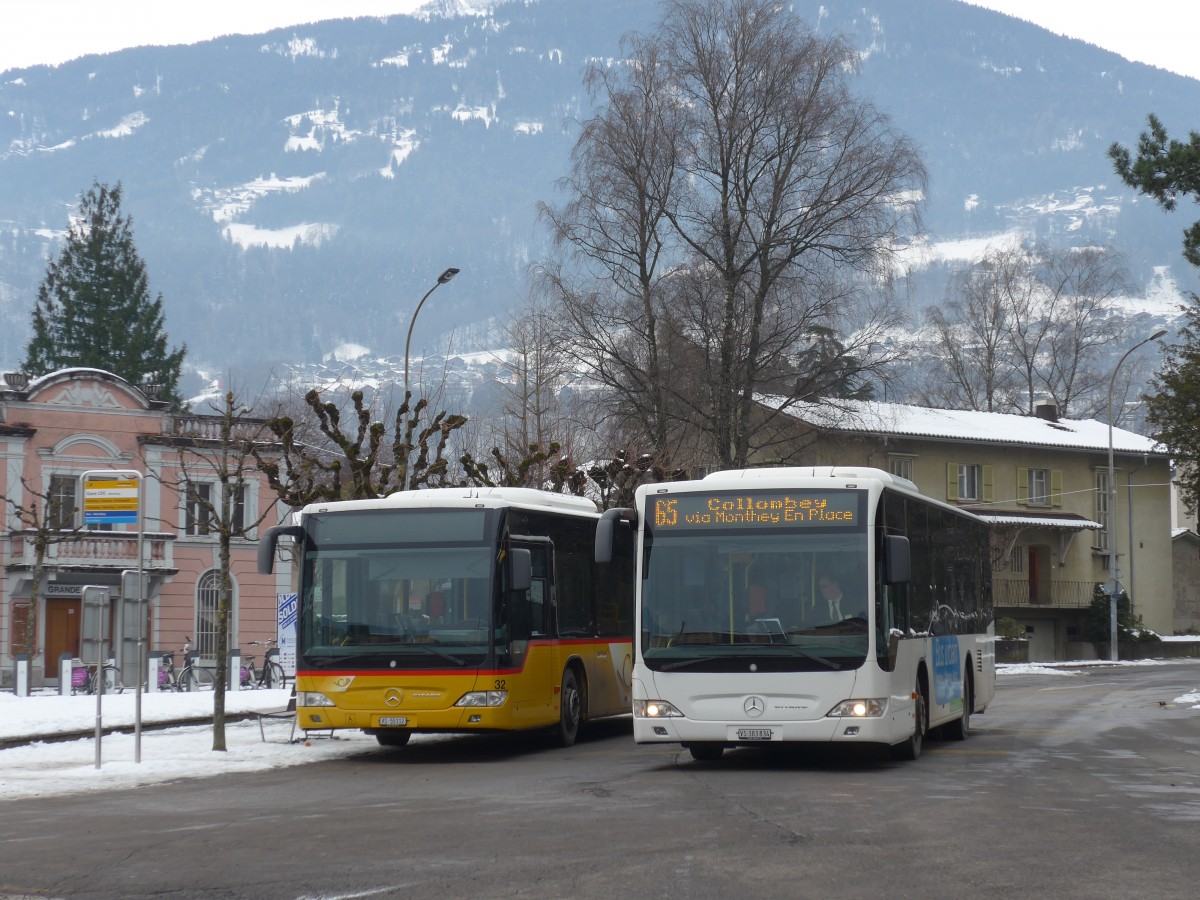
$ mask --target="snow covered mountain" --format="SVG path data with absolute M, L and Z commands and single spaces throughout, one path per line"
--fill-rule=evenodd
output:
M 65 64 L 0 72 L 0 367 L 21 362 L 36 288 L 80 195 L 95 180 L 124 184 L 124 203 L 155 292 L 163 292 L 171 341 L 187 341 L 191 364 L 224 371 L 317 361 L 348 341 L 384 357 L 402 353 L 412 308 L 446 266 L 463 269 L 423 310 L 412 346 L 430 346 L 449 328 L 503 314 L 527 296 L 526 267 L 545 253 L 548 239 L 536 222 L 535 204 L 555 197 L 554 180 L 565 173 L 579 122 L 590 114 L 580 75 L 588 61 L 616 58 L 622 33 L 649 28 L 659 11 L 652 0 L 533 0 L 486 5 L 445 0 L 410 16 L 333 21 L 181 47 L 133 49 Z M 1167 312 L 1177 291 L 1200 287 L 1179 254 L 1188 209 L 1169 216 L 1119 183 L 1104 153 L 1113 140 L 1132 145 L 1152 111 L 1178 136 L 1197 125 L 1200 83 L 954 0 L 796 0 L 797 11 L 821 33 L 842 32 L 862 55 L 856 87 L 919 143 L 930 171 L 925 262 L 969 256 L 995 235 L 1010 232 L 1056 243 L 1111 242 L 1124 253 L 1147 296 L 1130 302 Z M 942 299 L 940 281 L 913 286 L 924 303 Z

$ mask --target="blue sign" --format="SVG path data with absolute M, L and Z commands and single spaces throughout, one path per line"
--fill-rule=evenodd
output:
M 933 658 L 935 702 L 940 705 L 951 704 L 961 707 L 963 680 L 961 670 L 961 659 L 957 636 L 950 635 L 933 638 Z

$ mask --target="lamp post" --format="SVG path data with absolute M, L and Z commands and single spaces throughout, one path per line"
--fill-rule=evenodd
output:
M 1108 490 L 1109 498 L 1107 514 L 1108 542 L 1108 568 L 1109 578 L 1108 587 L 1110 603 L 1110 646 L 1109 659 L 1116 662 L 1118 658 L 1118 598 L 1120 573 L 1115 532 L 1115 512 L 1116 498 L 1113 431 L 1113 396 L 1116 377 L 1122 364 L 1138 348 L 1165 335 L 1168 330 L 1164 328 L 1157 330 L 1125 351 L 1114 367 L 1110 380 L 1107 399 L 1108 419 Z
M 405 344 L 404 373 L 404 401 L 407 405 L 409 398 L 409 352 L 412 333 L 418 315 L 425 302 L 440 285 L 448 283 L 459 273 L 460 269 L 451 267 L 444 270 L 418 303 L 411 317 Z M 409 471 L 409 460 L 406 460 L 404 489 L 408 491 L 410 482 Z

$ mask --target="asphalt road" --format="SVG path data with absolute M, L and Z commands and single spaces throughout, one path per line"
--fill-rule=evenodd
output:
M 628 720 L 594 726 L 571 750 L 551 749 L 537 738 L 463 737 L 282 770 L 74 797 L 12 801 L 0 805 L 0 897 L 128 898 L 150 896 L 256 898 L 462 897 L 897 898 L 918 897 L 1193 898 L 1200 894 L 1200 710 L 1175 707 L 1174 698 L 1200 688 L 1200 664 L 1181 663 L 1157 666 L 1089 669 L 1076 676 L 1004 676 L 990 712 L 973 719 L 974 733 L 966 743 L 931 742 L 918 763 L 895 763 L 884 754 L 823 749 L 730 751 L 720 763 L 695 763 L 685 751 L 633 745 Z

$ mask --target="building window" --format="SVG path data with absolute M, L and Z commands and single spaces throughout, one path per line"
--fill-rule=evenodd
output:
M 55 529 L 71 529 L 75 527 L 74 521 L 76 509 L 76 494 L 78 479 L 71 475 L 56 474 L 50 476 L 46 509 L 48 524 Z
M 188 483 L 186 490 L 185 534 L 191 536 L 208 535 L 210 531 L 212 485 L 205 483 Z
M 1096 520 L 1103 527 L 1095 536 L 1097 550 L 1107 551 L 1112 547 L 1111 528 L 1111 489 L 1108 470 L 1097 470 L 1095 474 L 1095 512 Z
M 910 480 L 913 478 L 913 457 L 907 456 L 890 455 L 888 461 L 890 474 Z
M 75 519 L 78 507 L 78 493 L 79 479 L 77 475 L 63 474 L 52 474 L 50 478 L 45 506 L 46 520 L 49 526 L 54 529 L 70 530 L 76 527 Z M 84 523 L 84 527 L 92 531 L 113 531 L 115 527 L 112 523 L 88 524 Z
M 196 649 L 201 659 L 210 662 L 216 662 L 218 617 L 220 594 L 220 576 L 218 571 L 211 570 L 203 574 L 197 584 L 197 595 L 195 633 L 196 637 Z
M 1045 469 L 1038 469 L 1030 468 L 1028 472 L 1028 504 L 1036 506 L 1050 506 L 1049 487 L 1049 471 Z
M 1015 574 L 1023 574 L 1025 570 L 1025 548 L 1021 546 L 1015 546 L 1011 553 L 1011 571 Z
M 220 512 L 214 499 L 219 493 L 213 483 L 194 482 L 187 484 L 185 506 L 185 534 L 192 536 L 207 536 L 220 526 L 219 518 Z M 230 531 L 236 536 L 243 530 L 245 519 L 245 483 L 229 488 L 234 494 L 231 510 Z
M 958 499 L 962 501 L 977 501 L 982 499 L 981 484 L 981 466 L 973 464 L 959 464 L 958 469 Z

